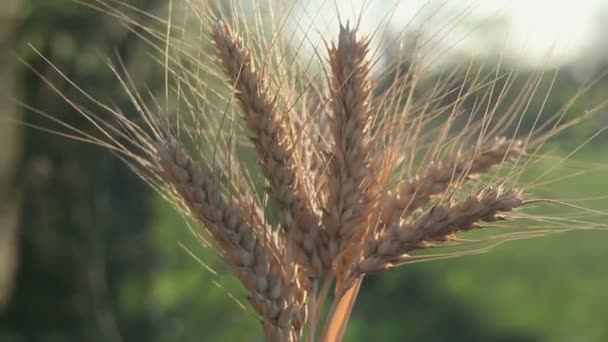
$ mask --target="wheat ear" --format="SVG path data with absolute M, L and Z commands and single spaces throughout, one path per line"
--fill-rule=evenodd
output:
M 448 161 L 432 163 L 424 168 L 421 173 L 405 180 L 394 195 L 388 199 L 382 214 L 382 219 L 385 228 L 404 217 L 408 217 L 413 212 L 427 203 L 436 195 L 443 194 L 453 184 L 471 179 L 474 175 L 486 172 L 494 166 L 506 161 L 512 160 L 524 154 L 523 141 L 500 137 L 484 143 L 480 146 L 476 146 L 464 152 L 460 152 L 454 157 Z
M 304 291 L 298 284 L 288 277 L 288 272 L 282 268 L 281 260 L 268 251 L 269 247 L 264 245 L 270 241 L 261 239 L 252 227 L 244 221 L 237 207 L 226 203 L 216 185 L 217 181 L 205 164 L 195 162 L 175 139 L 171 138 L 156 145 L 157 156 L 165 178 L 173 187 L 192 214 L 210 233 L 228 264 L 233 268 L 241 281 L 251 293 L 250 300 L 254 308 L 261 318 L 267 337 L 272 341 L 289 341 L 296 340 L 305 318 L 304 308 L 294 305 L 301 297 L 305 296 Z
M 407 253 L 411 251 L 426 248 L 432 246 L 429 241 L 444 241 L 450 239 L 452 234 L 461 231 L 466 231 L 479 227 L 479 222 L 491 222 L 503 219 L 500 213 L 511 211 L 524 203 L 521 192 L 515 189 L 507 190 L 497 187 L 493 187 L 474 195 L 470 196 L 455 205 L 437 205 L 413 222 L 404 224 L 396 222 L 385 231 L 371 238 L 366 242 L 363 254 L 363 258 L 353 275 L 358 275 L 376 272 L 386 269 L 407 258 Z
M 348 25 L 340 27 L 338 46 L 332 45 L 329 51 L 329 60 L 332 73 L 329 82 L 331 116 L 330 123 L 333 140 L 333 154 L 329 160 L 328 181 L 328 197 L 324 210 L 323 222 L 325 229 L 330 233 L 329 253 L 334 259 L 352 242 L 355 235 L 365 228 L 365 221 L 369 210 L 371 199 L 368 191 L 371 178 L 371 168 L 368 160 L 369 148 L 369 140 L 366 129 L 371 111 L 370 107 L 371 85 L 369 78 L 369 63 L 367 59 L 368 42 L 357 38 L 356 29 L 350 29 Z
M 318 235 L 322 233 L 319 227 L 319 219 L 303 196 L 304 194 L 297 179 L 287 143 L 287 133 L 282 125 L 275 99 L 268 94 L 267 87 L 263 74 L 254 68 L 254 64 L 249 52 L 244 46 L 241 40 L 228 26 L 225 22 L 221 21 L 213 26 L 212 37 L 224 71 L 234 88 L 247 127 L 251 133 L 250 137 L 260 157 L 259 165 L 269 184 L 267 191 L 270 197 L 278 207 L 280 225 L 285 231 L 294 247 L 295 259 L 308 270 L 311 277 L 319 277 L 328 267 L 329 263 L 323 261 L 317 250 Z

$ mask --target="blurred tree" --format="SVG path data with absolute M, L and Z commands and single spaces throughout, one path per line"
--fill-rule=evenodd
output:
M 19 187 L 22 199 L 18 253 L 20 266 L 16 275 L 16 288 L 1 322 L 0 339 L 4 341 L 12 336 L 18 340 L 41 341 L 55 340 L 84 341 L 149 340 L 155 333 L 155 325 L 147 304 L 148 278 L 154 263 L 154 253 L 148 237 L 148 222 L 150 201 L 146 200 L 149 190 L 119 160 L 100 148 L 59 138 L 44 132 L 28 129 L 23 138 L 23 152 L 14 182 Z M 31 0 L 22 2 L 16 38 L 20 44 L 30 43 L 64 72 L 76 83 L 95 96 L 119 104 L 127 100 L 120 93 L 113 76 L 95 53 L 115 49 L 117 56 L 127 64 L 131 62 L 136 50 L 135 38 L 127 29 L 89 9 L 64 0 Z M 43 83 L 40 77 L 26 68 L 21 68 L 23 102 L 84 130 L 86 120 Z M 45 77 L 49 77 L 62 93 L 69 97 L 83 99 L 82 95 L 54 74 L 51 67 L 23 46 L 15 46 L 28 62 Z M 30 124 L 48 127 L 48 121 L 42 121 L 39 115 L 28 111 L 22 120 Z M 127 300 L 138 303 L 125 306 L 124 286 L 135 287 Z M 154 2 L 147 1 L 144 6 L 153 6 Z
M 14 284 L 14 276 L 17 264 L 16 260 L 18 227 L 17 222 L 19 201 L 15 197 L 15 192 L 11 180 L 13 176 L 16 162 L 19 151 L 20 127 L 17 122 L 18 110 L 16 104 L 7 101 L 0 106 L 0 118 L 8 119 L 0 125 L 0 314 L 1 314 L 13 290 Z M 8 0 L 0 8 L 0 51 L 8 51 L 14 44 L 14 36 L 16 25 L 18 1 L 14 0 Z M 14 95 L 17 90 L 17 74 L 18 66 L 17 61 L 8 54 L 2 54 L 0 58 L 0 77 L 3 81 L 0 87 L 0 99 L 5 99 Z

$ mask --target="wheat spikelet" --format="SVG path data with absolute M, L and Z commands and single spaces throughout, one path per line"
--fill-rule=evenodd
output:
M 523 154 L 523 141 L 499 137 L 463 152 L 458 152 L 454 158 L 425 165 L 421 173 L 405 180 L 399 187 L 395 194 L 386 200 L 385 208 L 382 213 L 382 219 L 385 228 L 402 217 L 407 217 L 416 210 L 431 200 L 433 196 L 442 195 L 450 186 L 470 179 L 477 174 L 486 172 L 493 166 L 509 160 L 513 160 Z
M 323 97 L 321 90 L 313 89 L 306 92 L 302 99 L 302 115 L 290 117 L 290 122 L 292 145 L 299 148 L 294 148 L 293 152 L 296 156 L 297 161 L 295 164 L 298 168 L 298 174 L 308 175 L 309 181 L 305 183 L 307 197 L 314 201 L 314 205 L 315 209 L 319 210 L 327 200 L 328 195 L 327 182 L 327 163 L 328 159 L 331 154 L 329 125 L 327 109 L 325 105 L 327 101 Z
M 524 203 L 520 191 L 515 189 L 507 190 L 498 187 L 494 187 L 475 195 L 470 196 L 455 205 L 437 205 L 413 222 L 405 223 L 394 223 L 384 232 L 366 241 L 363 259 L 354 274 L 361 274 L 377 272 L 390 267 L 397 261 L 401 261 L 407 257 L 406 253 L 415 250 L 430 247 L 429 241 L 446 241 L 452 234 L 477 228 L 479 222 L 491 222 L 503 219 L 500 213 L 511 211 Z
M 269 248 L 266 244 L 271 241 L 262 241 L 253 228 L 243 220 L 237 208 L 226 203 L 215 185 L 216 181 L 204 164 L 196 164 L 174 138 L 157 144 L 158 159 L 164 173 L 165 179 L 173 186 L 193 215 L 212 235 L 228 264 L 232 266 L 242 282 L 251 292 L 250 300 L 253 306 L 261 317 L 267 335 L 271 341 L 287 341 L 295 339 L 305 319 L 304 308 L 294 305 L 298 298 L 302 298 L 304 290 L 290 279 L 280 259 L 268 252 Z
M 254 144 L 261 159 L 259 163 L 262 172 L 269 181 L 268 194 L 278 204 L 280 224 L 296 247 L 296 259 L 304 265 L 313 277 L 319 277 L 326 268 L 320 255 L 316 250 L 317 236 L 321 233 L 318 227 L 318 218 L 309 205 L 302 197 L 303 193 L 293 168 L 289 149 L 286 145 L 286 137 L 275 101 L 269 95 L 262 75 L 255 70 L 249 53 L 240 40 L 229 28 L 225 22 L 218 22 L 213 28 L 212 37 L 225 72 L 236 91 L 236 96 L 242 109 L 245 122 L 251 133 L 250 139 Z
M 264 243 L 264 244 L 273 255 L 277 258 L 281 258 L 287 246 L 284 231 L 280 230 L 275 230 L 267 221 L 264 213 L 262 209 L 254 200 L 252 195 L 246 196 L 241 194 L 233 203 L 235 207 L 237 207 L 242 219 L 254 230 L 256 234 Z

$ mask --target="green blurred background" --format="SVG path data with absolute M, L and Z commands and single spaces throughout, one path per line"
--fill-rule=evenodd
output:
M 103 149 L 24 127 L 15 120 L 46 127 L 56 127 L 17 102 L 21 102 L 44 111 L 85 130 L 90 130 L 85 121 L 18 59 L 17 55 L 50 79 L 61 92 L 85 101 L 81 94 L 55 74 L 28 44 L 32 45 L 82 87 L 107 103 L 133 110 L 103 59 L 118 55 L 136 81 L 150 89 L 162 88 L 162 74 L 152 72 L 140 40 L 107 16 L 67 0 L 4 0 L 0 10 L 0 67 L 2 99 L 0 129 L 0 342 L 45 341 L 261 341 L 261 330 L 253 315 L 236 302 L 244 302 L 244 291 L 213 254 L 194 241 L 182 219 L 118 160 Z M 366 279 L 346 340 L 350 341 L 608 341 L 608 232 L 582 231 L 501 245 L 488 254 L 408 266 Z M 578 163 L 568 163 L 550 176 L 556 178 L 599 164 L 598 171 L 572 178 L 543 189 L 541 194 L 564 199 L 608 195 L 608 137 L 603 134 L 574 156 Z M 580 86 L 581 62 L 564 65 L 547 107 L 560 108 Z M 557 153 L 566 153 L 607 122 L 605 112 L 563 135 L 551 148 Z M 605 79 L 583 97 L 580 112 L 607 97 L 608 83 Z M 161 12 L 165 1 L 128 1 L 147 12 Z M 589 74 L 608 71 L 608 59 L 597 57 Z M 181 247 L 181 243 L 218 273 L 211 273 Z M 596 200 L 583 205 L 606 211 L 608 200 Z M 534 167 L 531 178 L 553 164 L 549 162 Z M 595 46 L 594 55 L 605 55 L 604 46 Z M 531 68 L 519 72 L 534 73 Z

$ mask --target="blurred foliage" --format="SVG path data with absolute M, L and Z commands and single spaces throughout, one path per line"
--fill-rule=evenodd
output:
M 15 179 L 24 200 L 21 210 L 18 285 L 7 309 L 0 318 L 0 342 L 27 341 L 250 341 L 262 339 L 261 330 L 253 314 L 237 302 L 247 303 L 243 289 L 212 252 L 194 239 L 180 216 L 130 172 L 124 164 L 102 148 L 68 140 L 29 128 L 23 138 L 23 153 Z M 485 255 L 408 266 L 367 279 L 347 335 L 347 341 L 397 340 L 438 341 L 608 341 L 608 328 L 603 320 L 608 306 L 606 261 L 608 236 L 601 232 L 580 232 L 510 244 Z M 102 14 L 67 0 L 22 0 L 18 21 L 16 51 L 36 70 L 53 82 L 60 92 L 84 103 L 87 99 L 58 76 L 47 63 L 28 46 L 29 42 L 83 89 L 103 101 L 136 115 L 105 62 L 105 57 L 124 63 L 137 83 L 153 91 L 162 87 L 162 73 L 154 73 L 154 63 L 142 57 L 145 49 L 135 35 Z M 22 65 L 20 72 L 22 101 L 86 131 L 91 129 L 79 114 L 43 83 L 40 76 Z M 608 193 L 605 176 L 584 176 L 549 189 L 562 198 Z M 562 106 L 579 86 L 567 71 L 557 81 L 546 109 L 550 114 Z M 597 156 L 606 156 L 605 139 L 580 154 L 580 159 L 606 163 Z M 593 121 L 567 134 L 561 143 L 569 145 L 568 137 L 586 137 L 599 122 Z M 163 0 L 129 2 L 149 12 L 160 10 Z M 31 111 L 24 111 L 27 123 L 48 127 L 50 123 Z M 583 100 L 596 101 L 601 91 L 591 93 Z M 597 201 L 592 204 L 605 209 L 607 202 Z M 582 100 L 579 113 L 587 108 Z M 547 165 L 539 164 L 537 174 Z
M 80 144 L 29 128 L 23 137 L 23 152 L 15 179 L 20 189 L 22 200 L 20 227 L 19 265 L 15 290 L 1 323 L 0 340 L 63 341 L 115 341 L 122 336 L 126 339 L 146 339 L 156 334 L 155 321 L 145 296 L 149 291 L 149 280 L 156 258 L 149 236 L 150 206 L 154 202 L 147 199 L 148 189 L 115 158 L 101 148 L 85 144 Z M 112 29 L 112 23 L 102 16 L 97 16 L 69 1 L 25 1 L 17 28 L 19 45 L 16 51 L 28 51 L 23 58 L 38 72 L 51 80 L 62 94 L 79 100 L 85 98 L 54 73 L 51 67 L 24 45 L 28 42 L 51 60 L 72 80 L 100 98 L 120 101 L 114 78 L 103 66 L 103 60 L 94 57 L 97 49 L 108 51 L 115 49 L 123 59 L 128 60 L 133 39 Z M 85 127 L 86 120 L 43 83 L 40 76 L 23 66 L 20 71 L 22 101 L 77 127 Z M 48 122 L 33 112 L 26 112 L 22 119 L 32 125 L 48 126 Z M 132 296 L 126 300 L 122 291 L 125 286 L 136 287 L 139 297 Z

